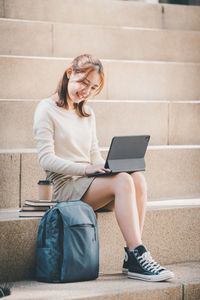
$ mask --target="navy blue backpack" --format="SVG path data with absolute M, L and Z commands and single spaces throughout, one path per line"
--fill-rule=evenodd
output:
M 92 280 L 98 278 L 99 268 L 99 247 L 98 232 L 96 216 L 91 206 L 79 200 L 75 201 L 61 202 L 47 211 L 41 220 L 38 231 L 36 255 L 36 280 L 44 282 L 52 282 L 56 283 L 63 282 L 71 282 L 88 280 Z

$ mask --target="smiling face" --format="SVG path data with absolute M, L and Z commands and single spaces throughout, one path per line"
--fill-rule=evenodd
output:
M 95 70 L 91 71 L 87 76 L 86 73 L 80 73 L 74 72 L 70 67 L 67 71 L 67 76 L 69 80 L 68 83 L 68 90 L 67 101 L 69 105 L 72 109 L 74 103 L 78 103 L 87 99 L 94 96 L 96 93 L 101 83 L 101 79 L 99 73 Z

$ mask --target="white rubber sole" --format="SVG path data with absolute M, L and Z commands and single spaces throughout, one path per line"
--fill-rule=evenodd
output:
M 124 268 L 122 268 L 122 273 L 124 274 L 128 274 L 128 269 Z
M 162 271 L 164 272 L 160 272 L 162 273 L 158 275 L 144 275 L 137 273 L 128 272 L 128 278 L 135 279 L 137 279 L 147 281 L 155 282 L 159 281 L 163 281 L 174 278 L 174 276 L 173 272 L 169 271 Z

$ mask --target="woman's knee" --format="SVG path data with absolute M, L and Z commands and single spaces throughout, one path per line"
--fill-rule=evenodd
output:
M 115 192 L 119 190 L 121 191 L 123 190 L 125 192 L 133 192 L 134 190 L 134 184 L 131 175 L 130 175 L 127 173 L 123 172 L 118 174 L 113 177 L 114 181 L 113 179 L 115 190 Z

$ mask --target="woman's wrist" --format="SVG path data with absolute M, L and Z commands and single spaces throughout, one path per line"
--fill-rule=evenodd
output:
M 89 164 L 87 165 L 86 165 L 84 174 L 87 175 L 86 172 L 87 168 L 91 165 Z

